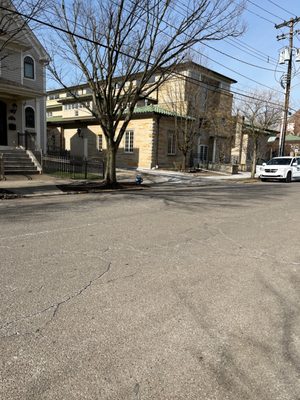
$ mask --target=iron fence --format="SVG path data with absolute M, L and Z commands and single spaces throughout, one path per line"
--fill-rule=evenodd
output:
M 42 157 L 42 164 L 43 172 L 56 175 L 62 177 L 74 179 L 104 179 L 104 164 L 102 160 L 96 160 L 90 159 L 86 160 L 77 158 L 72 158 L 68 156 L 59 156 L 47 155 Z
M 19 132 L 17 133 L 18 137 L 18 146 L 22 146 L 27 150 L 35 150 L 36 146 L 36 133 L 26 131 L 24 132 Z

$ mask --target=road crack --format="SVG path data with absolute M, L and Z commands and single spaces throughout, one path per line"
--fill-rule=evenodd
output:
M 69 295 L 64 299 L 45 308 L 18 318 L 12 321 L 10 321 L 0 326 L 0 330 L 6 329 L 12 325 L 16 324 L 19 322 L 36 317 L 45 313 L 53 309 L 53 312 L 49 323 L 54 320 L 61 306 L 67 303 L 77 297 L 83 294 L 87 289 L 91 287 L 93 283 L 100 279 L 106 274 L 110 271 L 111 265 L 110 261 L 105 271 L 100 274 L 93 279 L 90 280 L 86 285 L 79 289 L 75 294 Z

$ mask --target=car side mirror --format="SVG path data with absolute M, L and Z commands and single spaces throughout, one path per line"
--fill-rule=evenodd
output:
M 265 161 L 262 165 L 262 166 L 266 166 L 266 165 Z
M 297 162 L 295 162 L 291 165 L 293 166 L 297 166 L 298 165 Z

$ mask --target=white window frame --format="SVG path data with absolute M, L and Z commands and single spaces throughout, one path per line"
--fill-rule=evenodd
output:
M 30 105 L 29 105 L 24 108 L 24 124 L 26 129 L 35 130 L 37 125 L 36 116 L 36 111 L 34 107 Z M 29 108 L 33 110 L 34 114 L 34 127 L 30 127 L 26 125 L 26 110 L 29 109 Z
M 98 151 L 101 152 L 103 151 L 103 134 L 98 134 L 97 137 L 97 143 Z
M 36 79 L 36 64 L 34 58 L 29 54 L 25 54 L 23 57 L 23 78 L 26 79 L 33 81 L 37 80 Z M 33 62 L 33 78 L 25 76 L 25 58 L 26 58 L 29 57 Z
M 169 130 L 167 134 L 167 154 L 170 155 L 176 155 L 176 136 L 175 131 L 171 131 Z
M 60 95 L 57 93 L 53 94 L 48 95 L 47 101 L 48 100 L 55 100 L 60 98 Z
M 208 160 L 208 145 L 199 144 L 198 151 L 199 151 L 198 156 L 199 160 L 203 162 L 207 162 Z
M 133 153 L 134 145 L 134 132 L 133 130 L 129 130 L 125 132 L 124 150 L 125 153 L 129 153 L 131 154 Z

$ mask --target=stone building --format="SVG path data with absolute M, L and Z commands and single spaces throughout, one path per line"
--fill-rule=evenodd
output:
M 232 142 L 235 129 L 232 125 L 232 103 L 233 97 L 229 87 L 236 81 L 193 62 L 188 62 L 178 65 L 176 72 L 165 82 L 149 98 L 141 98 L 135 109 L 133 117 L 129 124 L 118 151 L 117 162 L 117 167 L 164 168 L 174 168 L 182 162 L 182 153 L 179 146 L 180 136 L 179 127 L 185 126 L 193 132 L 193 147 L 189 150 L 188 161 L 189 166 L 212 163 L 229 162 Z M 74 156 L 92 158 L 104 158 L 106 146 L 105 138 L 98 123 L 86 107 L 93 108 L 92 96 L 87 85 L 83 84 L 65 89 L 52 90 L 47 93 L 47 119 L 48 153 L 61 153 L 67 151 Z M 116 78 L 116 82 L 122 78 Z

